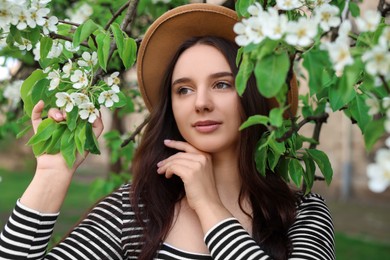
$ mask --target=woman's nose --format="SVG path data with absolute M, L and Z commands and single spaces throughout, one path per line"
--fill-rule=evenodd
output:
M 214 106 L 212 100 L 212 98 L 207 90 L 203 90 L 199 89 L 198 90 L 196 94 L 195 106 L 195 110 L 198 112 L 204 112 L 208 111 L 209 112 L 213 110 Z

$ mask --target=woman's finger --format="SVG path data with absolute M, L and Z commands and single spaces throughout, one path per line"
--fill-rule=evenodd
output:
M 31 118 L 31 120 L 34 132 L 35 134 L 37 131 L 37 129 L 39 125 L 42 121 L 41 114 L 44 108 L 44 103 L 41 99 L 33 108 Z
M 204 153 L 202 152 L 186 142 L 173 140 L 166 139 L 165 138 L 164 143 L 167 147 L 173 148 L 177 150 L 183 151 L 189 153 Z
M 54 120 L 58 122 L 60 122 L 66 119 L 66 112 L 64 111 L 62 111 L 57 108 L 50 108 L 48 112 L 48 117 L 53 119 Z
M 94 133 L 97 139 L 99 137 L 102 132 L 104 128 L 103 122 L 101 116 L 102 114 L 99 111 L 100 115 L 98 118 L 97 116 L 97 118 L 92 125 L 92 128 Z

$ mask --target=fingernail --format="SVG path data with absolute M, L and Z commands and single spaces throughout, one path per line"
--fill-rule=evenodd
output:
M 165 139 L 164 142 L 164 144 L 167 144 L 171 142 L 171 140 L 169 139 Z
M 161 167 L 163 164 L 163 162 L 161 161 L 157 163 L 157 167 Z
M 62 119 L 62 114 L 60 113 L 56 113 L 55 116 L 56 119 Z

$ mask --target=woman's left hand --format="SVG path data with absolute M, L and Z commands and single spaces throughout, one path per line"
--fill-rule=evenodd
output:
M 179 152 L 162 161 L 157 164 L 158 168 L 157 172 L 160 174 L 165 174 L 165 178 L 170 178 L 174 175 L 179 176 L 183 182 L 189 206 L 196 212 L 202 225 L 204 232 L 206 232 L 213 226 L 220 221 L 233 215 L 226 209 L 222 203 L 218 193 L 213 172 L 212 158 L 210 154 L 200 151 L 188 143 L 183 141 L 165 140 L 164 143 L 166 146 L 184 152 Z

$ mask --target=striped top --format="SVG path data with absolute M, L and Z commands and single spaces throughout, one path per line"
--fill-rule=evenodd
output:
M 129 198 L 129 183 L 111 194 L 97 204 L 83 221 L 70 233 L 68 237 L 56 246 L 49 252 L 45 252 L 58 214 L 42 214 L 24 206 L 18 201 L 9 219 L 0 236 L 0 259 L 84 259 L 136 259 L 139 252 L 140 244 L 136 242 L 142 234 L 142 229 L 136 226 Z M 322 198 L 315 194 L 309 194 L 301 198 L 297 206 L 297 218 L 289 230 L 289 235 L 293 247 L 291 259 L 335 259 L 334 236 L 333 224 L 329 211 Z M 217 224 L 205 235 L 204 240 L 211 254 L 198 254 L 184 251 L 167 244 L 163 243 L 160 248 L 155 259 L 211 259 L 228 260 L 271 259 L 251 237 L 235 218 L 228 218 Z

